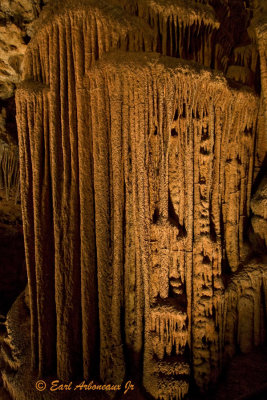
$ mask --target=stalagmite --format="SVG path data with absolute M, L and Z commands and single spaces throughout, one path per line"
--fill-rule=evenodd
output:
M 31 323 L 31 363 L 33 376 L 56 376 L 63 381 L 98 378 L 105 383 L 120 384 L 131 370 L 155 399 L 181 399 L 187 394 L 191 377 L 202 391 L 217 380 L 224 362 L 240 348 L 244 352 L 261 343 L 265 329 L 262 308 L 262 289 L 267 287 L 264 266 L 253 264 L 242 268 L 246 258 L 245 229 L 249 217 L 254 155 L 258 147 L 256 136 L 258 128 L 259 97 L 253 89 L 254 78 L 229 66 L 222 38 L 216 42 L 220 24 L 210 5 L 198 2 L 196 7 L 183 1 L 139 0 L 128 2 L 83 0 L 73 3 L 69 0 L 47 7 L 37 24 L 38 31 L 28 47 L 24 62 L 24 81 L 16 92 L 17 119 L 19 135 L 22 207 L 29 289 L 29 303 Z M 258 56 L 255 47 L 244 49 L 236 48 L 235 62 L 255 73 Z M 18 398 L 18 383 L 6 373 L 3 377 L 6 387 Z M 225 285 L 226 266 L 231 276 L 230 283 Z M 222 71 L 239 82 L 229 81 Z M 26 400 L 40 398 L 37 392 Z M 221 72 L 210 69 L 216 65 Z

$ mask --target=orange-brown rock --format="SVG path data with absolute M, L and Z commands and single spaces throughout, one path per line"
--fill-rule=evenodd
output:
M 216 381 L 225 362 L 239 350 L 246 352 L 265 341 L 266 264 L 249 259 L 250 249 L 246 233 L 252 205 L 253 214 L 261 215 L 251 197 L 253 182 L 260 169 L 264 154 L 260 144 L 264 142 L 265 108 L 265 87 L 261 94 L 257 85 L 259 54 L 251 32 L 244 44 L 235 30 L 231 36 L 232 46 L 228 47 L 225 27 L 221 24 L 223 11 L 227 9 L 233 19 L 237 18 L 236 11 L 222 1 L 220 8 L 212 8 L 213 2 L 196 2 L 149 0 L 124 1 L 84 0 L 75 1 L 57 1 L 46 8 L 36 26 L 36 34 L 28 47 L 24 62 L 23 81 L 16 93 L 17 117 L 20 154 L 22 207 L 29 292 L 30 328 L 31 356 L 24 350 L 23 356 L 31 363 L 33 374 L 56 376 L 64 382 L 80 377 L 88 380 L 95 376 L 106 382 L 120 384 L 130 372 L 155 399 L 181 399 L 187 394 L 191 377 L 202 391 Z M 29 391 L 29 376 L 24 390 L 16 377 L 4 373 L 4 383 L 15 399 L 40 399 L 41 394 Z M 10 335 L 17 335 L 14 321 L 24 300 L 20 298 L 7 321 L 12 327 Z M 248 9 L 244 6 L 242 17 L 245 32 L 249 25 Z M 260 52 L 261 80 L 265 82 L 264 53 Z M 254 36 L 263 44 L 256 28 Z M 259 161 L 255 171 L 254 154 Z M 234 24 L 230 17 L 229 28 Z

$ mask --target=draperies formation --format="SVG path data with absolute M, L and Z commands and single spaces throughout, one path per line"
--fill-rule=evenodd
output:
M 86 380 L 98 371 L 102 380 L 114 383 L 122 382 L 125 372 L 125 351 L 136 365 L 143 365 L 143 384 L 154 397 L 181 398 L 188 390 L 188 380 L 191 364 L 196 382 L 200 387 L 216 378 L 221 366 L 225 332 L 232 324 L 222 280 L 222 259 L 226 257 L 233 272 L 238 268 L 243 249 L 244 225 L 248 214 L 253 170 L 253 152 L 258 104 L 256 96 L 247 89 L 233 89 L 223 77 L 199 66 L 153 53 L 153 40 L 150 32 L 138 28 L 135 18 L 126 26 L 123 19 L 109 18 L 105 9 L 91 7 L 86 11 L 68 10 L 46 22 L 29 47 L 25 62 L 24 81 L 16 95 L 20 150 L 22 205 L 31 308 L 32 362 L 42 375 L 55 369 L 59 378 L 65 380 L 82 374 Z M 117 53 L 104 54 L 119 48 Z

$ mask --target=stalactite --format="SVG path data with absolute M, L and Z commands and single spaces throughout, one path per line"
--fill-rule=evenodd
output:
M 36 35 L 36 40 L 30 43 L 27 49 L 28 54 L 26 58 L 23 75 L 25 80 L 30 79 L 49 85 L 52 89 L 56 82 L 54 72 L 62 63 L 63 67 L 65 58 L 64 52 L 56 56 L 50 51 L 54 43 L 62 42 L 62 46 L 66 46 L 68 42 L 68 33 L 71 38 L 71 48 L 75 49 L 75 53 L 73 69 L 77 82 L 81 82 L 84 73 L 94 64 L 97 59 L 102 57 L 103 53 L 111 51 L 120 48 L 124 50 L 139 51 L 145 46 L 144 50 L 151 51 L 153 39 L 152 32 L 149 27 L 145 27 L 134 17 L 127 16 L 117 8 L 114 8 L 101 1 L 90 0 L 92 4 L 88 6 L 88 2 L 84 1 L 83 9 L 75 9 L 71 1 L 64 1 L 65 12 L 63 14 L 60 8 L 56 8 L 52 11 L 53 15 L 52 21 L 49 9 L 37 23 L 36 30 L 38 30 L 39 25 L 46 24 L 45 29 L 41 29 Z M 37 70 L 35 66 L 40 64 L 44 67 Z M 66 30 L 66 33 L 61 33 L 60 29 Z M 77 25 L 79 29 L 74 29 Z M 56 6 L 59 7 L 60 1 Z
M 130 145 L 125 144 L 127 158 L 131 156 L 131 163 L 127 162 L 129 178 L 132 172 L 133 186 L 127 193 L 133 196 L 133 207 L 137 206 L 138 210 L 132 212 L 136 219 L 134 225 L 138 227 L 143 224 L 141 214 L 146 196 L 143 190 L 148 187 L 150 195 L 149 215 L 150 220 L 142 236 L 137 228 L 136 267 L 144 270 L 144 260 L 140 253 L 140 246 L 144 255 L 147 250 L 141 245 L 141 236 L 150 243 L 150 291 L 143 296 L 150 298 L 145 315 L 152 316 L 151 325 L 145 326 L 145 332 L 150 332 L 154 339 L 145 339 L 144 369 L 144 382 L 147 389 L 156 396 L 165 396 L 162 390 L 156 394 L 153 388 L 163 384 L 156 383 L 158 378 L 151 376 L 150 369 L 154 362 L 152 357 L 153 352 L 160 360 L 171 354 L 173 344 L 176 343 L 176 352 L 183 354 L 183 348 L 188 341 L 187 326 L 185 331 L 177 325 L 177 333 L 168 334 L 174 317 L 176 322 L 190 313 L 185 303 L 185 308 L 174 310 L 173 317 L 168 317 L 169 293 L 173 292 L 173 297 L 183 295 L 183 282 L 187 288 L 187 303 L 192 304 L 190 297 L 190 278 L 185 274 L 184 269 L 188 272 L 192 266 L 183 253 L 188 249 L 193 248 L 193 261 L 194 280 L 193 289 L 194 296 L 193 327 L 193 352 L 195 359 L 195 377 L 200 386 L 217 377 L 221 363 L 220 355 L 222 350 L 221 334 L 216 331 L 222 329 L 222 310 L 219 304 L 219 299 L 223 292 L 221 277 L 222 244 L 218 238 L 222 235 L 219 219 L 217 223 L 217 239 L 215 228 L 210 227 L 210 221 L 214 217 L 210 213 L 212 203 L 218 219 L 223 205 L 215 192 L 217 202 L 212 200 L 213 171 L 219 160 L 214 160 L 213 151 L 221 145 L 220 137 L 215 137 L 215 113 L 213 105 L 206 106 L 202 98 L 213 99 L 217 110 L 228 108 L 228 118 L 218 111 L 217 117 L 224 133 L 230 126 L 237 133 L 234 139 L 240 141 L 240 153 L 245 130 L 255 123 L 256 115 L 251 118 L 253 108 L 257 108 L 257 102 L 252 93 L 241 93 L 233 91 L 222 85 L 222 81 L 210 80 L 207 87 L 208 76 L 203 70 L 200 81 L 196 74 L 193 79 L 183 73 L 180 78 L 174 62 L 166 58 L 166 63 L 172 74 L 163 75 L 161 70 L 161 81 L 156 81 L 159 71 L 154 67 L 150 73 L 144 66 L 140 71 L 135 64 L 135 76 L 131 67 L 122 66 L 122 58 L 118 70 L 114 70 L 113 62 L 101 62 L 99 68 L 105 78 L 98 86 L 99 88 L 110 87 L 110 78 L 118 73 L 122 82 L 117 82 L 117 93 L 123 86 L 123 109 L 127 109 L 132 92 L 134 108 L 132 114 L 127 112 L 122 118 L 129 118 L 132 126 L 128 134 L 128 125 L 126 121 L 124 135 L 131 140 Z M 195 166 L 193 178 L 195 183 L 195 200 L 191 196 L 190 188 L 186 193 L 186 206 L 179 208 L 179 202 L 184 200 L 177 193 L 182 177 L 177 179 L 175 174 L 179 174 L 190 182 L 190 175 L 193 171 L 193 162 Z M 183 212 L 191 208 L 189 204 L 194 204 L 196 224 L 194 228 L 194 240 L 190 233 L 190 215 Z M 189 159 L 183 155 L 191 153 L 182 151 L 187 146 L 192 146 L 194 157 Z M 244 201 L 242 212 L 246 212 L 247 193 L 245 190 L 240 198 Z M 220 159 L 219 169 L 222 170 L 228 156 L 226 149 L 224 158 Z M 92 72 L 93 80 L 98 82 L 100 72 L 96 68 Z M 238 174 L 239 163 L 235 163 L 231 175 Z M 245 102 L 252 109 L 246 115 L 246 110 L 240 105 Z M 243 142 L 253 144 L 253 135 L 249 135 Z M 206 366 L 199 364 L 198 358 L 205 356 Z M 249 168 L 249 159 L 245 158 L 242 164 Z M 101 108 L 92 110 L 92 114 L 99 115 Z M 144 150 L 148 155 L 143 158 L 138 159 Z M 176 272 L 176 276 L 169 270 L 171 264 Z M 145 129 L 143 117 L 149 122 Z M 186 64 L 179 64 L 179 68 L 187 68 Z M 143 95 L 153 94 L 151 100 Z M 201 339 L 206 340 L 206 351 Z M 234 106 L 236 110 L 232 115 L 230 111 Z M 228 145 L 231 150 L 232 135 Z M 137 76 L 142 76 L 142 83 L 138 80 Z M 135 63 L 140 56 L 134 55 Z M 227 202 L 236 201 L 231 199 L 227 196 Z M 220 89 L 215 90 L 213 85 L 217 85 Z M 131 92 L 125 95 L 125 88 Z M 165 115 L 163 110 L 168 110 L 169 114 Z M 110 110 L 106 105 L 105 114 Z M 148 164 L 143 163 L 145 159 L 149 160 Z M 225 188 L 230 187 L 227 180 Z M 147 130 L 148 136 L 142 136 Z M 107 99 L 112 101 L 112 94 Z M 228 102 L 224 103 L 227 95 Z M 117 103 L 119 108 L 122 101 Z
M 254 170 L 253 181 L 255 182 L 263 164 L 264 164 L 264 159 L 266 155 L 267 151 L 267 138 L 265 132 L 266 132 L 265 125 L 264 109 L 265 105 L 264 106 L 263 96 L 261 96 L 259 110 L 259 114 L 257 124 L 257 130 L 255 148 L 255 153 Z
M 59 3 L 41 17 L 39 31 L 29 46 L 24 64 L 24 82 L 18 90 L 16 96 L 20 151 L 22 204 L 31 316 L 32 365 L 41 375 L 49 372 L 66 381 L 80 375 L 87 379 L 97 375 L 104 381 L 118 384 L 122 382 L 129 362 L 124 356 L 125 350 L 136 370 L 142 365 L 144 386 L 151 395 L 159 399 L 182 399 L 188 391 L 190 373 L 201 390 L 217 379 L 224 359 L 224 343 L 230 355 L 236 350 L 232 339 L 237 332 L 240 347 L 246 351 L 253 331 L 254 344 L 260 343 L 259 327 L 263 320 L 256 311 L 262 282 L 256 272 L 245 273 L 243 288 L 248 291 L 250 299 L 247 303 L 238 284 L 238 270 L 246 255 L 244 243 L 244 228 L 249 211 L 258 102 L 258 98 L 252 90 L 242 86 L 235 88 L 223 76 L 195 63 L 176 58 L 184 57 L 207 66 L 214 64 L 227 67 L 224 50 L 212 42 L 212 36 L 219 26 L 209 8 L 200 3 L 195 15 L 191 9 L 180 19 L 180 2 L 165 5 L 159 1 L 132 2 L 124 7 L 136 16 L 131 17 L 119 7 L 91 0 L 80 2 L 76 10 L 68 0 L 62 12 Z M 226 259 L 235 276 L 225 292 L 223 283 L 223 263 Z M 249 331 L 243 331 L 244 310 L 248 304 L 250 319 Z M 194 34 L 198 39 L 198 44 L 190 54 Z M 51 237 L 53 245 L 48 244 L 47 237 Z
M 212 39 L 219 27 L 219 23 L 216 18 L 212 9 L 209 5 L 193 4 L 186 4 L 182 1 L 175 2 L 171 1 L 163 2 L 159 0 L 148 0 L 144 1 L 136 0 L 133 2 L 124 1 L 119 3 L 130 13 L 134 14 L 143 19 L 154 30 L 154 37 L 153 50 L 160 52 L 164 55 L 188 59 L 192 59 L 201 63 L 206 66 L 211 66 L 214 43 Z M 112 1 L 117 4 L 117 0 Z
M 152 344 L 154 353 L 158 356 L 159 359 L 163 359 L 165 354 L 171 355 L 173 348 L 175 348 L 175 354 L 183 354 L 185 347 L 188 342 L 188 336 L 186 318 L 187 320 L 187 315 L 174 309 L 167 307 L 163 307 L 161 308 L 151 310 L 151 331 L 155 333 L 155 338 L 152 339 Z
M 6 199 L 8 201 L 12 192 L 14 192 L 14 200 L 16 204 L 18 200 L 19 186 L 19 162 L 18 151 L 17 146 L 13 145 L 9 145 L 1 140 L 0 143 L 0 166 L 1 186 L 4 190 Z
M 264 268 L 259 265 L 253 264 L 245 267 L 241 273 L 233 277 L 226 291 L 224 306 L 225 310 L 224 329 L 225 357 L 228 358 L 233 356 L 238 349 L 244 352 L 248 352 L 252 350 L 253 346 L 257 346 L 264 343 L 264 337 L 266 332 L 261 313 L 266 306 L 266 276 L 266 272 Z
M 34 366 L 38 366 L 40 373 L 44 373 L 54 364 L 55 328 L 55 300 L 54 289 L 49 282 L 54 282 L 54 260 L 52 260 L 53 248 L 46 238 L 53 232 L 51 216 L 50 193 L 50 181 L 48 149 L 48 91 L 42 91 L 42 86 L 21 88 L 17 98 L 17 116 L 20 120 L 22 131 L 30 135 L 20 136 L 20 154 L 21 176 L 23 181 L 29 183 L 21 186 L 22 196 L 22 216 L 29 223 L 24 225 L 24 233 L 26 242 L 25 253 L 27 263 L 31 306 L 32 352 L 32 362 Z

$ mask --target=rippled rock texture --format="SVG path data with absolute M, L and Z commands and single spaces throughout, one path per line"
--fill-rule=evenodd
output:
M 34 27 L 36 32 L 27 49 L 23 64 L 23 80 L 16 93 L 21 175 L 21 192 L 29 297 L 30 331 L 24 334 L 30 339 L 31 353 L 23 355 L 30 358 L 32 370 L 40 376 L 52 375 L 66 381 L 79 377 L 86 379 L 96 376 L 105 382 L 120 383 L 130 373 L 155 399 L 181 399 L 187 394 L 192 380 L 202 392 L 216 382 L 225 362 L 238 351 L 246 352 L 265 342 L 267 285 L 265 261 L 253 259 L 247 232 L 251 216 L 251 197 L 253 182 L 261 175 L 264 156 L 266 116 L 266 70 L 264 22 L 254 17 L 248 2 L 201 1 L 195 2 L 150 0 L 112 1 L 57 1 L 45 7 Z M 25 377 L 25 388 L 6 372 L 3 381 L 16 400 L 42 399 L 41 394 L 29 390 L 29 377 Z M 257 205 L 264 189 L 252 201 L 253 230 L 262 237 L 264 229 L 253 218 L 263 217 Z M 10 333 L 16 336 L 13 318 L 17 313 L 13 310 L 7 322 L 13 326 Z

